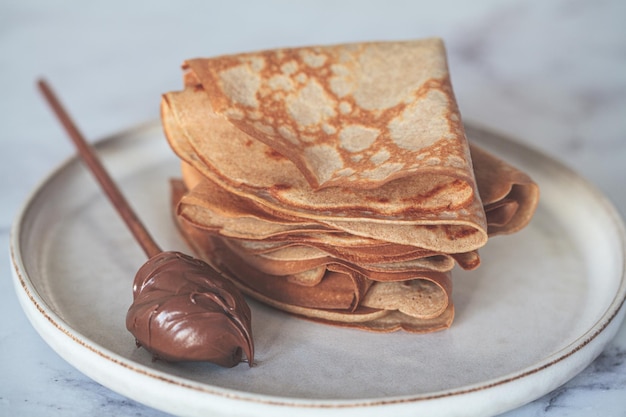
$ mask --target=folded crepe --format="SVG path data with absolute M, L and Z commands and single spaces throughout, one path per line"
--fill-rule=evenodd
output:
M 251 255 L 232 249 L 236 244 L 190 222 L 184 217 L 176 215 L 175 220 L 187 242 L 197 256 L 203 258 L 234 283 L 246 294 L 266 304 L 286 312 L 322 323 L 377 332 L 388 332 L 403 330 L 414 333 L 426 333 L 444 329 L 451 325 L 454 315 L 454 308 L 451 299 L 451 281 L 449 272 L 439 272 L 420 269 L 416 271 L 404 271 L 394 274 L 384 273 L 380 274 L 386 281 L 375 281 L 354 269 L 339 263 L 330 263 L 301 272 L 299 268 L 293 269 L 293 265 L 285 265 L 273 274 L 261 262 L 243 259 Z M 182 181 L 172 181 L 172 205 L 178 208 L 187 190 Z M 375 272 L 369 272 L 370 277 L 376 277 Z M 399 281 L 388 281 L 395 276 Z
M 470 148 L 477 182 L 486 215 L 488 226 L 488 232 L 490 236 L 514 233 L 522 229 L 529 223 L 533 216 L 539 201 L 539 187 L 527 174 L 499 159 L 492 154 L 473 144 Z
M 485 244 L 487 239 L 485 214 L 475 185 L 474 174 L 469 168 L 461 175 L 458 168 L 446 172 L 441 166 L 438 174 L 431 173 L 431 168 L 425 168 L 423 173 L 409 175 L 383 184 L 376 188 L 329 187 L 317 190 L 310 187 L 303 175 L 293 163 L 262 142 L 253 140 L 246 134 L 232 125 L 224 118 L 211 113 L 210 96 L 201 88 L 165 94 L 162 109 L 164 130 L 174 151 L 186 162 L 202 174 L 232 194 L 238 195 L 285 217 L 305 217 L 333 228 L 360 236 L 380 239 L 396 243 L 414 245 L 417 241 L 421 247 L 458 253 L 477 249 Z M 467 141 L 464 135 L 457 140 L 463 143 L 470 155 Z
M 443 42 L 438 38 L 407 42 L 377 42 L 318 47 L 283 49 L 205 59 L 193 59 L 185 62 L 184 67 L 188 69 L 187 84 L 191 87 L 202 86 L 210 100 L 213 111 L 254 139 L 261 141 L 293 162 L 313 188 L 339 186 L 372 188 L 394 179 L 417 173 L 434 172 L 454 173 L 465 179 L 471 167 L 461 120 L 452 91 Z
M 486 244 L 489 235 L 516 232 L 529 222 L 537 203 L 538 189 L 528 176 L 478 147 L 469 144 L 452 91 L 442 42 L 437 39 L 405 42 L 386 42 L 285 49 L 185 61 L 185 90 L 164 94 L 161 108 L 164 131 L 173 151 L 182 159 L 182 181 L 173 182 L 172 202 L 177 224 L 194 251 L 228 277 L 247 294 L 274 307 L 318 321 L 376 331 L 404 330 L 421 333 L 449 327 L 454 317 L 450 273 L 455 265 L 474 270 L 481 263 L 477 251 Z

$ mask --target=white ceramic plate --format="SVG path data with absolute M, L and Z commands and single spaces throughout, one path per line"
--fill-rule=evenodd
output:
M 623 319 L 626 288 L 624 273 L 624 226 L 608 201 L 578 175 L 548 157 L 491 133 L 469 127 L 469 137 L 531 174 L 542 188 L 542 200 L 532 224 L 518 235 L 494 238 L 482 251 L 483 265 L 475 272 L 455 272 L 453 295 L 458 315 L 451 329 L 430 335 L 374 334 L 314 324 L 252 302 L 257 366 L 224 369 L 208 364 L 183 364 L 153 363 L 147 351 L 135 348 L 134 340 L 124 327 L 126 311 L 131 302 L 131 283 L 135 272 L 145 260 L 143 254 L 81 163 L 73 158 L 58 169 L 32 194 L 12 229 L 11 250 L 17 295 L 32 324 L 53 349 L 82 372 L 111 389 L 153 407 L 179 415 L 283 416 L 304 415 L 344 416 L 489 415 L 512 409 L 555 389 L 587 366 L 613 337 Z M 99 142 L 98 152 L 162 248 L 186 251 L 171 222 L 168 203 L 168 177 L 178 175 L 178 162 L 167 146 L 156 123 Z

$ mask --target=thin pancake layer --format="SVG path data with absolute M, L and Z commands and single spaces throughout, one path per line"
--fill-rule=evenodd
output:
M 187 90 L 183 93 L 172 93 L 165 96 L 162 111 L 166 135 L 174 151 L 186 162 L 229 192 L 246 198 L 289 216 L 304 217 L 317 220 L 331 227 L 361 236 L 375 238 L 401 244 L 416 244 L 424 248 L 447 252 L 468 252 L 484 245 L 487 239 L 484 213 L 471 173 L 470 180 L 433 175 L 405 177 L 388 183 L 377 189 L 359 191 L 335 187 L 313 191 L 291 162 L 263 144 L 227 130 L 220 133 L 213 123 L 196 123 L 185 118 L 191 113 L 197 114 L 197 106 L 206 105 L 204 94 Z M 191 141 L 203 150 L 199 152 L 191 145 Z M 216 118 L 216 124 L 225 123 L 223 119 Z
M 417 246 L 393 244 L 388 241 L 378 241 L 348 234 L 333 229 L 322 230 L 314 224 L 302 223 L 281 223 L 280 219 L 273 219 L 268 215 L 257 217 L 250 211 L 240 211 L 245 205 L 245 201 L 240 205 L 230 205 L 231 199 L 227 201 L 220 199 L 221 192 L 216 188 L 214 193 L 207 192 L 214 189 L 211 181 L 196 183 L 193 190 L 186 192 L 181 198 L 176 207 L 176 215 L 199 228 L 213 232 L 227 238 L 233 238 L 249 244 L 241 249 L 250 252 L 248 248 L 252 242 L 264 242 L 265 246 L 264 253 L 275 253 L 299 246 L 304 246 L 317 249 L 325 257 L 363 265 L 372 270 L 378 270 L 405 262 L 411 262 L 410 268 L 430 269 L 440 271 L 448 271 L 453 268 L 455 259 L 463 269 L 472 269 L 478 266 L 478 257 L 475 252 L 464 254 L 452 255 L 442 252 L 437 252 Z M 274 243 L 273 249 L 267 246 L 268 242 Z
M 460 177 L 472 170 L 463 128 L 451 86 L 443 42 L 438 38 L 404 42 L 379 42 L 282 49 L 186 61 L 184 66 L 190 73 L 186 80 L 192 87 L 196 82 L 205 89 L 215 113 L 225 116 L 231 124 L 290 159 L 314 188 L 333 186 L 372 188 L 394 179 L 421 172 L 453 172 Z
M 315 321 L 379 332 L 387 332 L 403 329 L 410 332 L 421 333 L 439 330 L 449 327 L 455 314 L 450 297 L 451 283 L 449 274 L 428 271 L 399 273 L 397 277 L 405 282 L 390 282 L 384 278 L 382 282 L 378 283 L 351 268 L 338 264 L 328 264 L 324 275 L 311 282 L 296 276 L 276 276 L 264 272 L 241 257 L 222 239 L 217 238 L 211 233 L 196 227 L 179 216 L 177 222 L 183 235 L 196 254 L 209 262 L 237 285 L 247 294 L 271 306 Z M 172 204 L 176 205 L 185 191 L 183 183 L 173 181 Z M 388 272 L 379 275 L 389 277 Z
M 471 152 L 478 186 L 483 202 L 488 224 L 488 232 L 490 236 L 515 233 L 523 228 L 529 223 L 533 216 L 539 201 L 539 187 L 527 174 L 523 172 L 476 145 L 471 145 Z

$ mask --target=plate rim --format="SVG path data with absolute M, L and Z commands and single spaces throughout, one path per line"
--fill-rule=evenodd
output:
M 148 367 L 111 351 L 73 330 L 71 325 L 62 319 L 40 295 L 28 275 L 20 249 L 20 239 L 24 222 L 37 199 L 47 185 L 71 165 L 79 162 L 77 155 L 70 155 L 38 183 L 32 190 L 19 210 L 10 230 L 9 245 L 14 285 L 22 308 L 37 331 L 41 334 L 40 327 L 33 322 L 35 310 L 52 326 L 78 346 L 116 365 L 166 384 L 172 384 L 178 387 L 235 401 L 244 401 L 248 403 L 301 408 L 323 409 L 327 411 L 338 408 L 356 408 L 420 403 L 482 392 L 517 381 L 550 368 L 567 360 L 587 346 L 598 340 L 613 323 L 615 328 L 613 335 L 608 335 L 586 366 L 595 358 L 613 337 L 619 323 L 623 320 L 626 297 L 626 256 L 622 261 L 620 282 L 613 299 L 598 319 L 587 331 L 559 350 L 524 369 L 495 378 L 464 386 L 426 393 L 364 399 L 334 399 L 296 398 L 249 392 L 193 381 Z M 533 147 L 491 129 L 466 121 L 466 129 L 497 138 L 528 152 L 540 155 L 575 178 L 601 205 L 615 227 L 614 232 L 619 241 L 622 253 L 626 253 L 626 228 L 619 212 L 607 196 L 588 180 L 559 160 Z M 157 121 L 149 121 L 103 138 L 94 142 L 96 149 L 110 146 L 120 140 L 157 129 L 161 124 Z M 44 338 L 47 344 L 74 366 L 71 362 Z M 81 372 L 95 379 L 92 375 L 79 368 Z M 107 385 L 108 389 L 116 389 Z

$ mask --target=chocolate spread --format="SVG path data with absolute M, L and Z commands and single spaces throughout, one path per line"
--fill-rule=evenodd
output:
M 254 351 L 251 329 L 251 312 L 239 290 L 229 281 L 204 262 L 178 252 L 162 252 L 148 260 L 137 272 L 133 287 L 134 301 L 127 314 L 126 323 L 127 329 L 135 336 L 138 346 L 142 346 L 153 354 L 155 359 L 171 361 L 207 361 L 226 367 L 232 367 L 241 362 L 244 354 L 252 366 Z

